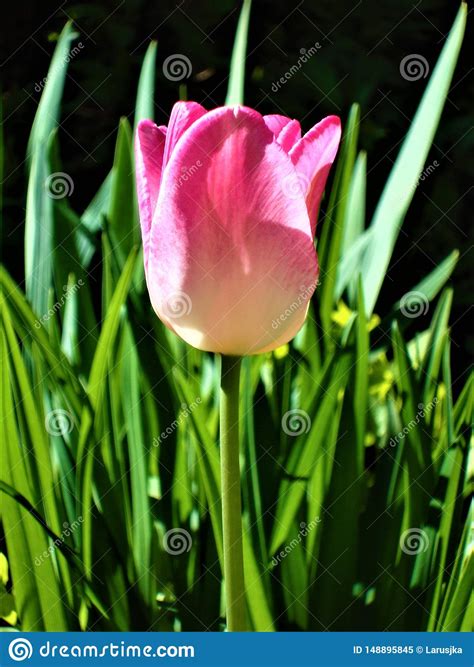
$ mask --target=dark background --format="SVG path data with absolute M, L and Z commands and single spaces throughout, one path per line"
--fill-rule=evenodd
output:
M 185 54 L 192 63 L 192 76 L 186 81 L 188 97 L 210 108 L 224 103 L 231 50 L 241 3 L 233 1 L 102 0 L 98 2 L 28 2 L 10 3 L 3 17 L 1 62 L 6 151 L 4 171 L 4 228 L 2 255 L 10 272 L 21 283 L 23 276 L 23 234 L 25 199 L 25 157 L 28 137 L 57 36 L 69 18 L 74 20 L 82 48 L 69 64 L 59 135 L 64 169 L 73 176 L 75 187 L 71 201 L 78 213 L 83 211 L 110 169 L 119 117 L 127 116 L 132 122 L 137 82 L 143 56 L 151 39 L 158 40 L 155 121 L 165 124 L 171 107 L 179 93 L 179 84 L 169 81 L 162 72 L 162 63 L 169 54 Z M 299 3 L 254 1 L 251 16 L 247 68 L 246 103 L 264 113 L 281 113 L 300 119 L 305 131 L 326 114 L 337 113 L 345 120 L 352 101 L 361 104 L 362 121 L 359 145 L 368 152 L 368 222 L 428 80 L 406 81 L 400 74 L 400 61 L 408 54 L 421 54 L 428 62 L 431 71 L 459 7 L 457 2 L 437 0 L 396 0 L 347 2 L 305 0 Z M 473 141 L 472 122 L 473 81 L 467 61 L 469 39 L 467 35 L 435 142 L 425 165 L 438 161 L 439 166 L 418 188 L 401 233 L 377 310 L 382 315 L 455 247 L 462 255 L 453 277 L 455 296 L 452 316 L 454 381 L 466 372 L 466 358 L 474 349 L 469 323 L 472 246 L 471 202 Z M 321 48 L 276 94 L 271 86 L 317 41 Z M 413 322 L 413 329 L 427 327 L 433 308 L 426 316 Z

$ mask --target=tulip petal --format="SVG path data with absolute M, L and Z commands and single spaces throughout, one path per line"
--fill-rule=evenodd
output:
M 287 153 L 301 137 L 301 130 L 300 123 L 296 120 L 291 120 L 290 118 L 276 114 L 271 114 L 263 117 L 265 123 L 272 132 L 280 145 L 281 145 Z
M 167 130 L 167 135 L 163 163 L 165 166 L 170 158 L 172 152 L 179 139 L 192 124 L 206 113 L 206 109 L 196 102 L 187 102 L 181 101 L 174 104 L 171 112 Z
M 158 195 L 160 185 L 166 134 L 166 126 L 157 127 L 151 120 L 143 120 L 138 124 L 135 143 L 135 152 L 137 191 L 144 255 L 145 269 L 147 264 L 149 233 Z
M 262 117 L 266 125 L 274 135 L 276 139 L 280 133 L 285 126 L 292 120 L 285 116 L 277 114 L 270 114 Z
M 328 116 L 315 126 L 298 141 L 290 151 L 289 154 L 298 173 L 302 185 L 306 192 L 306 202 L 314 236 L 319 206 L 331 165 L 334 161 L 339 145 L 341 133 L 340 119 L 335 116 Z
M 158 203 L 152 225 L 147 281 L 153 306 L 162 320 L 185 340 L 200 349 L 229 354 L 255 354 L 264 349 L 272 349 L 292 338 L 304 322 L 308 302 L 317 280 L 317 261 L 303 192 L 287 196 L 284 183 L 295 179 L 296 173 L 289 157 L 277 143 L 261 115 L 246 107 L 223 107 L 210 112 L 193 124 L 176 146 L 164 170 Z
M 277 140 L 284 150 L 288 153 L 293 147 L 301 138 L 301 128 L 300 123 L 296 120 L 292 120 L 286 124 L 279 134 Z

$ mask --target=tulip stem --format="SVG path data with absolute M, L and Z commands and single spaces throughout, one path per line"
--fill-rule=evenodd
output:
M 243 563 L 242 522 L 241 492 L 239 458 L 239 388 L 241 357 L 222 356 L 220 403 L 221 484 L 223 529 L 224 575 L 227 627 L 227 631 L 246 631 L 246 622 L 245 589 Z

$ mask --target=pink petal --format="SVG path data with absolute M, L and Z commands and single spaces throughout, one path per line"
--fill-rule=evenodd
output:
M 194 122 L 208 112 L 198 103 L 181 101 L 174 104 L 171 112 L 167 131 L 167 135 L 163 162 L 165 166 L 170 158 L 172 152 L 179 139 L 184 133 Z
M 290 150 L 289 154 L 299 175 L 300 181 L 306 192 L 306 201 L 314 235 L 319 207 L 331 165 L 334 161 L 339 145 L 341 134 L 341 128 L 340 119 L 335 116 L 328 116 L 316 125 Z
M 263 119 L 266 125 L 274 135 L 277 138 L 281 131 L 291 120 L 291 119 L 285 116 L 277 114 L 271 114 L 263 116 Z
M 278 114 L 271 115 L 267 115 L 263 117 L 265 123 L 272 132 L 280 145 L 281 145 L 287 153 L 301 137 L 301 130 L 299 122 Z
M 152 303 L 160 318 L 187 342 L 201 349 L 230 354 L 254 354 L 264 349 L 272 349 L 292 338 L 304 322 L 308 302 L 317 279 L 317 262 L 303 192 L 287 194 L 285 184 L 297 177 L 290 159 L 274 139 L 259 113 L 244 107 L 223 107 L 210 112 L 194 123 L 177 145 L 163 173 L 162 186 L 152 226 L 147 280 Z
M 147 264 L 149 233 L 158 195 L 161 178 L 166 132 L 166 126 L 157 127 L 151 120 L 143 120 L 138 124 L 135 142 L 135 153 L 137 192 L 144 253 L 145 269 Z
M 287 123 L 278 136 L 277 141 L 287 153 L 291 150 L 296 143 L 301 139 L 301 128 L 300 123 L 296 120 L 292 120 L 288 123 Z

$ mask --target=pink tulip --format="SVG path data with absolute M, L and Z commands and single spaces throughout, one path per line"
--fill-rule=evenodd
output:
M 173 108 L 168 127 L 156 125 L 147 119 L 139 124 L 136 139 L 137 184 L 147 285 L 154 310 L 165 325 L 196 348 L 231 355 L 255 354 L 272 350 L 292 339 L 304 323 L 310 299 L 317 283 L 318 267 L 314 238 L 318 210 L 330 167 L 334 161 L 340 139 L 340 121 L 335 115 L 325 118 L 302 137 L 299 122 L 279 115 L 262 116 L 256 111 L 243 106 L 221 107 L 208 112 L 196 102 L 178 102 Z

